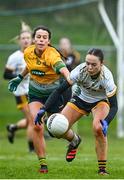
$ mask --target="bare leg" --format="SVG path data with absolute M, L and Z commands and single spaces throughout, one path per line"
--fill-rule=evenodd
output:
M 35 151 L 38 157 L 44 157 L 46 156 L 45 151 L 45 147 L 44 132 L 44 127 L 43 123 L 42 125 L 36 125 L 34 124 L 34 120 L 36 116 L 37 113 L 42 105 L 40 104 L 42 103 L 37 102 L 33 102 L 29 104 L 30 111 L 32 116 L 31 121 L 29 123 L 31 127 L 32 131 L 33 138 L 34 148 L 35 146 Z
M 95 147 L 96 151 L 97 158 L 98 160 L 99 168 L 102 166 L 100 165 L 104 163 L 104 169 L 106 168 L 107 152 L 108 146 L 107 141 L 107 137 L 104 136 L 102 132 L 102 127 L 100 121 L 101 120 L 103 120 L 107 115 L 109 111 L 109 107 L 106 103 L 102 103 L 97 106 L 97 107 L 93 109 L 92 114 L 93 112 L 93 130 L 95 138 L 96 144 L 96 149 Z
M 19 129 L 23 129 L 27 128 L 27 119 L 25 118 L 20 120 L 16 123 L 17 128 Z
M 72 129 L 70 129 L 75 122 L 82 116 L 82 113 L 79 112 L 68 105 L 66 105 L 64 109 L 63 109 L 61 113 L 68 119 L 69 123 L 70 127 L 69 125 L 69 130 L 67 132 L 63 137 L 65 139 L 69 141 L 71 143 L 69 143 L 66 155 L 66 161 L 70 162 L 75 159 L 76 153 L 77 153 L 77 149 L 80 143 L 81 143 L 81 139 L 79 135 L 78 136 L 75 132 L 74 133 Z
M 62 110 L 61 114 L 62 114 L 68 119 L 69 123 L 69 129 L 67 133 L 63 136 L 63 138 L 69 140 L 67 141 L 71 141 L 73 139 L 74 135 L 74 133 L 72 129 L 70 129 L 73 125 L 75 122 L 79 120 L 81 116 L 82 116 L 84 115 L 78 112 L 74 109 L 68 105 L 67 104 L 63 110 Z
M 31 114 L 29 109 L 29 105 L 27 103 L 25 106 L 24 105 L 22 109 L 21 109 L 23 113 L 26 118 L 25 121 L 25 125 L 24 123 L 20 124 L 18 121 L 18 125 L 17 123 L 18 127 L 22 128 L 27 127 L 27 138 L 28 142 L 29 152 L 33 152 L 34 150 L 33 140 L 32 131 L 32 127 L 31 127 L 29 122 L 33 120 L 30 119 L 32 119 Z
M 7 125 L 8 135 L 8 139 L 10 143 L 14 143 L 15 133 L 18 129 L 23 129 L 27 127 L 27 119 L 22 119 L 18 121 L 17 124 L 11 124 Z

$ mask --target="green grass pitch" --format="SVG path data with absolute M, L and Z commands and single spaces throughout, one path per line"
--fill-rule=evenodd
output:
M 94 139 L 92 134 L 91 125 L 91 121 L 86 119 L 81 120 L 78 126 L 78 130 L 82 137 L 82 142 L 80 146 L 75 160 L 70 163 L 66 162 L 65 157 L 67 147 L 67 143 L 65 140 L 57 139 L 53 138 L 46 140 L 47 148 L 47 160 L 48 164 L 49 172 L 48 174 L 41 174 L 38 172 L 39 164 L 35 153 L 29 153 L 28 151 L 27 144 L 25 136 L 25 130 L 18 131 L 15 140 L 14 144 L 10 144 L 7 139 L 7 133 L 5 127 L 6 123 L 0 122 L 1 131 L 0 136 L 0 179 L 39 179 L 105 179 L 103 178 L 112 179 L 120 179 L 124 178 L 124 158 L 123 154 L 124 150 L 124 143 L 123 139 L 117 139 L 116 137 L 114 123 L 110 126 L 109 131 L 109 136 L 108 140 L 109 142 L 108 161 L 107 168 L 110 173 L 110 176 L 99 176 L 97 173 L 97 163 L 95 151 Z
M 15 141 L 13 145 L 8 143 L 7 139 L 6 124 L 15 122 L 21 118 L 22 114 L 18 111 L 16 109 L 15 101 L 11 93 L 7 89 L 7 82 L 3 78 L 3 74 L 5 65 L 7 58 L 14 50 L 1 50 L 0 55 L 0 179 L 124 179 L 124 139 L 118 139 L 116 135 L 116 119 L 112 122 L 109 128 L 108 137 L 109 147 L 107 168 L 110 173 L 110 176 L 97 176 L 97 163 L 95 151 L 95 147 L 93 135 L 91 126 L 92 126 L 91 120 L 87 119 L 81 120 L 78 126 L 78 131 L 82 138 L 82 142 L 75 160 L 71 163 L 67 163 L 65 160 L 65 156 L 67 148 L 67 142 L 63 140 L 51 139 L 46 141 L 47 147 L 47 160 L 48 164 L 49 172 L 48 174 L 42 174 L 38 173 L 39 164 L 36 156 L 33 152 L 31 155 L 28 151 L 26 139 L 26 134 L 25 130 L 18 131 Z M 58 44 L 60 38 L 65 36 L 71 38 L 73 44 L 84 45 L 92 45 L 90 46 L 99 45 L 113 45 L 112 41 L 99 15 L 97 7 L 95 4 L 92 5 L 82 6 L 80 8 L 61 11 L 45 14 L 47 13 L 33 15 L 0 17 L 0 25 L 1 23 L 0 34 L 1 34 L 0 41 L 1 44 L 11 44 L 10 40 L 17 35 L 20 30 L 20 20 L 23 20 L 27 23 L 33 28 L 41 23 L 49 27 L 52 31 L 53 35 L 52 40 L 52 44 Z M 116 51 L 108 51 L 108 48 L 105 55 L 106 59 L 106 62 L 110 67 L 113 71 L 116 78 Z M 115 13 L 113 13 L 113 7 L 117 7 L 116 6 L 115 2 L 111 3 L 111 1 L 106 1 L 108 4 L 108 12 L 113 20 L 114 24 L 116 23 Z M 82 62 L 84 59 L 86 50 L 80 50 Z

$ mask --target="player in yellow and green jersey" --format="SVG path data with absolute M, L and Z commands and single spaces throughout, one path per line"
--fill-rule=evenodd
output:
M 30 116 L 31 114 L 30 121 L 30 125 L 32 129 L 33 141 L 35 149 L 35 151 L 39 159 L 40 163 L 40 172 L 43 173 L 47 173 L 48 171 L 46 160 L 46 152 L 44 136 L 44 128 L 43 123 L 41 126 L 37 125 L 35 127 L 34 123 L 33 123 L 37 113 L 38 113 L 39 109 L 43 107 L 50 94 L 57 88 L 59 87 L 61 77 L 64 76 L 67 80 L 69 76 L 69 72 L 64 63 L 60 54 L 55 48 L 50 45 L 51 34 L 50 30 L 47 27 L 41 26 L 34 28 L 33 36 L 32 34 L 33 38 L 34 45 L 28 47 L 24 52 L 24 58 L 26 63 L 26 67 L 24 71 L 20 74 L 19 74 L 17 78 L 12 79 L 9 83 L 8 89 L 12 92 L 16 90 L 18 85 L 22 82 L 25 76 L 29 73 L 30 77 L 29 88 L 28 97 L 29 95 L 29 100 Z M 62 107 L 64 106 L 63 101 L 63 96 L 61 95 L 56 104 L 51 108 L 48 111 L 49 114 L 61 111 Z

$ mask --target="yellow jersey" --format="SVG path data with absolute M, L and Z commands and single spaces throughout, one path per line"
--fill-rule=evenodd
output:
M 25 49 L 24 54 L 24 58 L 27 65 L 27 67 L 29 71 L 31 79 L 41 84 L 50 84 L 54 82 L 60 78 L 59 70 L 63 67 L 65 67 L 66 66 L 63 61 L 60 54 L 59 53 L 54 47 L 48 46 L 43 52 L 41 56 L 42 57 L 38 57 L 35 52 L 35 45 L 32 45 Z

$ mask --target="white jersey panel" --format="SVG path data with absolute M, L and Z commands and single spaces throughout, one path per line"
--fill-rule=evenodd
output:
M 103 65 L 102 68 L 101 72 L 99 77 L 95 79 L 92 79 L 88 72 L 87 73 L 86 67 L 86 63 L 81 63 L 83 64 L 78 65 L 75 69 L 71 71 L 70 78 L 73 82 L 77 84 L 77 88 L 74 93 L 76 95 L 81 99 L 89 103 L 93 103 L 99 101 L 103 99 L 106 99 L 114 94 L 116 90 L 116 86 L 114 82 L 112 73 L 111 72 L 107 67 Z
M 17 75 L 19 74 L 25 69 L 26 65 L 24 58 L 24 56 L 23 52 L 22 52 L 19 50 L 16 51 L 12 54 L 9 56 L 6 66 L 7 68 L 12 69 L 14 74 Z M 24 95 L 28 93 L 29 85 L 29 76 L 30 75 L 26 76 L 20 84 L 15 92 L 12 93 L 16 96 L 19 96 Z

